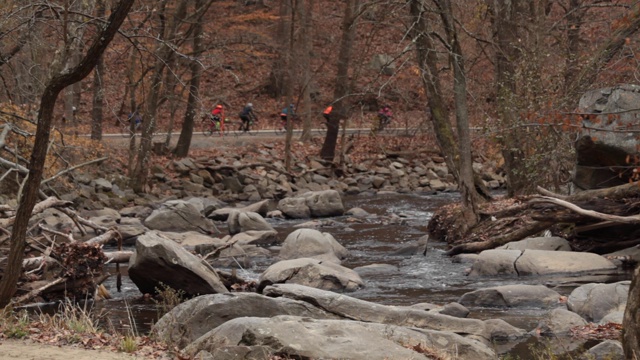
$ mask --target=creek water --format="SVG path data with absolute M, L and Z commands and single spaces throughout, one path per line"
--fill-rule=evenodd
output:
M 588 282 L 611 282 L 629 279 L 631 274 L 591 274 L 587 277 L 516 277 L 482 278 L 465 276 L 470 264 L 456 263 L 444 254 L 446 244 L 433 241 L 428 242 L 426 254 L 422 254 L 423 248 L 416 248 L 417 240 L 426 234 L 426 227 L 434 209 L 458 199 L 456 193 L 430 194 L 395 194 L 344 197 L 345 209 L 359 207 L 376 216 L 369 219 L 354 219 L 347 216 L 321 220 L 319 231 L 331 233 L 351 254 L 342 265 L 352 268 L 374 264 L 386 264 L 385 271 L 368 271 L 361 274 L 366 288 L 347 295 L 365 300 L 388 305 L 411 305 L 424 302 L 441 305 L 456 301 L 465 293 L 481 288 L 511 284 L 544 284 L 564 295 L 568 295 L 575 287 Z M 133 326 L 140 333 L 148 332 L 152 323 L 157 320 L 156 303 L 144 299 L 135 286 L 126 276 L 126 267 L 122 266 L 120 270 L 123 275 L 122 292 L 116 292 L 116 277 L 112 276 L 105 284 L 112 294 L 114 299 L 96 303 L 97 309 L 107 311 L 116 328 L 126 329 Z M 535 328 L 539 319 L 548 311 L 537 309 L 499 310 L 487 308 L 471 308 L 470 317 L 482 319 L 500 318 L 515 326 L 529 331 Z M 530 345 L 537 340 L 531 338 L 520 343 L 495 344 L 497 353 L 530 358 Z M 238 270 L 238 276 L 251 280 L 257 280 L 260 274 L 277 259 L 273 257 L 254 258 L 252 268 Z M 277 231 L 282 240 L 305 221 L 267 219 Z M 578 345 L 568 338 L 565 349 L 571 349 Z M 222 232 L 226 231 L 226 224 L 216 224 Z M 413 245 L 413 251 L 408 250 Z

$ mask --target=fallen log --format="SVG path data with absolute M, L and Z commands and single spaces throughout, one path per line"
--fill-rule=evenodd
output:
M 118 240 L 119 242 L 120 234 L 117 230 L 109 230 L 103 234 L 88 240 L 84 242 L 86 244 L 93 245 L 100 244 L 98 245 L 103 245 L 107 243 L 112 240 Z
M 128 263 L 130 259 L 134 252 L 132 251 L 115 251 L 113 252 L 106 252 L 104 253 L 107 258 L 107 260 L 104 264 L 113 263 L 117 264 L 124 263 Z
M 590 190 L 582 193 L 556 198 L 552 192 L 539 188 L 539 192 L 546 195 L 523 198 L 515 201 L 506 199 L 501 202 L 489 204 L 481 209 L 481 221 L 465 234 L 457 234 L 456 230 L 460 216 L 455 205 L 442 211 L 438 210 L 429 223 L 429 235 L 448 241 L 452 247 L 446 254 L 451 255 L 472 252 L 478 252 L 537 235 L 546 230 L 552 230 L 552 233 L 559 234 L 571 241 L 574 248 L 589 252 L 597 249 L 614 251 L 622 246 L 636 243 L 635 230 L 640 223 L 640 183 L 633 183 L 606 189 Z M 615 227 L 616 231 L 612 232 L 605 229 Z
M 538 233 L 547 229 L 553 225 L 553 223 L 533 221 L 535 222 L 526 223 L 520 226 L 513 231 L 505 233 L 499 236 L 496 236 L 488 240 L 467 243 L 455 246 L 446 252 L 447 255 L 451 256 L 463 253 L 475 253 L 490 249 L 492 249 L 510 242 L 520 240 Z
M 66 281 L 66 278 L 59 278 L 43 286 L 36 289 L 32 290 L 27 293 L 12 300 L 13 305 L 17 305 L 23 303 L 28 300 L 31 299 L 45 291 L 57 285 Z
M 72 205 L 72 202 L 68 201 L 61 200 L 54 197 L 50 197 L 35 205 L 32 212 L 32 215 L 40 213 L 48 208 L 54 207 L 58 208 Z M 0 227 L 6 228 L 12 225 L 15 221 L 15 215 L 5 219 L 0 219 Z

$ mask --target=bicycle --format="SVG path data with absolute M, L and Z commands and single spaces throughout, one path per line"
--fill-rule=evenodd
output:
M 122 122 L 122 126 L 121 133 L 122 137 L 126 138 L 130 138 L 136 135 L 137 131 L 140 129 L 142 122 L 141 118 L 136 118 L 134 123 L 131 122 L 132 118 L 129 118 L 127 122 Z
M 383 132 L 390 134 L 393 132 L 392 129 L 386 129 L 385 131 L 386 126 L 390 124 L 391 122 L 391 117 L 385 116 L 378 114 L 377 119 L 373 121 L 371 127 L 370 134 L 375 136 L 377 134 Z
M 224 123 L 225 125 L 223 129 L 220 117 L 216 117 L 210 116 L 208 120 L 203 119 L 203 136 L 210 136 L 216 133 L 222 136 L 229 134 L 231 125 L 229 119 L 224 119 Z
M 236 136 L 240 136 L 244 134 L 251 135 L 249 136 L 254 136 L 258 133 L 256 131 L 252 129 L 253 125 L 258 121 L 251 118 L 248 123 L 246 125 L 246 130 L 245 127 L 245 123 L 241 120 L 238 125 L 238 127 L 234 127 L 234 135 Z
M 276 125 L 274 131 L 276 135 L 281 135 L 286 134 L 286 121 L 284 121 L 280 120 L 280 126 Z M 293 130 L 297 129 L 298 117 L 297 115 L 294 115 L 291 120 L 291 125 Z

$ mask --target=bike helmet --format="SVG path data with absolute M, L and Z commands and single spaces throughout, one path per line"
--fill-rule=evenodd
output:
M 218 105 L 220 104 L 216 105 L 215 109 L 216 108 L 221 109 L 222 107 L 222 105 Z
M 252 103 L 248 103 L 247 106 L 251 108 L 253 107 L 253 104 Z
M 290 108 L 294 108 L 295 106 L 292 102 L 289 106 Z

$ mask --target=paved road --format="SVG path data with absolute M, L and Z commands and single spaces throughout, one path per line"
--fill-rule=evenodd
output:
M 235 134 L 232 132 L 222 137 L 218 135 L 204 136 L 202 132 L 194 132 L 192 139 L 191 148 L 208 148 L 212 146 L 242 146 L 254 142 L 259 142 L 272 141 L 285 138 L 285 134 L 276 134 L 272 128 L 268 130 L 260 130 L 254 131 L 250 134 L 243 134 L 245 133 Z M 130 139 L 122 134 L 103 134 L 103 138 L 108 144 L 119 147 L 126 147 Z M 158 133 L 154 135 L 154 142 L 165 141 L 167 133 Z M 363 134 L 367 134 L 370 129 L 349 129 L 346 131 L 350 134 L 358 133 Z M 171 146 L 175 146 L 179 136 L 178 132 L 172 134 L 171 142 Z M 312 129 L 312 136 L 324 136 L 324 132 L 319 129 Z M 296 129 L 294 132 L 294 140 L 301 135 L 301 130 Z

